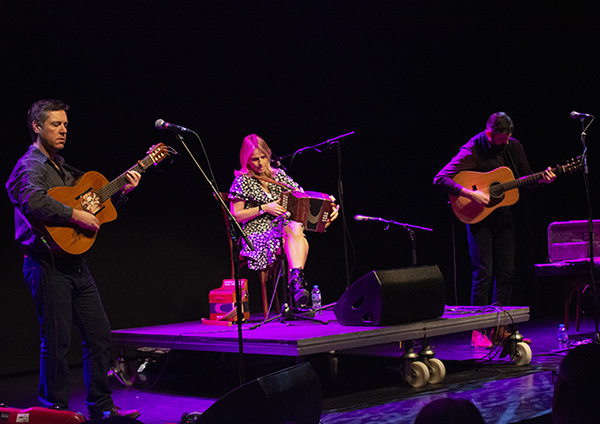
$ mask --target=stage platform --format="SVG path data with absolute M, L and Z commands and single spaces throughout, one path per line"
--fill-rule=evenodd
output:
M 243 352 L 250 354 L 298 357 L 334 351 L 355 351 L 359 349 L 451 334 L 483 328 L 522 323 L 529 320 L 529 307 L 516 307 L 494 308 L 490 307 L 446 306 L 443 316 L 439 318 L 384 327 L 368 326 L 343 326 L 338 323 L 332 310 L 324 310 L 322 315 L 316 316 L 327 324 L 303 320 L 282 321 L 276 320 L 251 329 L 258 323 L 243 324 L 242 336 Z M 200 321 L 189 322 L 116 330 L 112 332 L 113 344 L 117 346 L 162 348 L 187 350 L 234 353 L 239 352 L 238 325 L 228 326 L 205 325 Z

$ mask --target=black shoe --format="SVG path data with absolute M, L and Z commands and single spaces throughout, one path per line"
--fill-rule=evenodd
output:
M 309 310 L 308 304 L 310 299 L 310 294 L 307 289 L 301 289 L 301 290 L 295 293 L 294 298 L 297 309 L 300 309 Z
M 310 300 L 310 294 L 306 288 L 306 282 L 303 270 L 300 268 L 295 268 L 291 270 L 291 274 L 289 284 L 289 289 L 291 294 L 294 301 L 294 306 L 298 309 L 308 309 L 308 304 Z
M 129 418 L 134 420 L 138 418 L 141 414 L 139 411 L 134 409 L 130 410 L 125 410 L 113 405 L 111 408 L 103 412 L 97 413 L 99 412 L 90 412 L 89 415 L 90 420 L 94 420 L 99 419 L 117 417 L 122 417 Z

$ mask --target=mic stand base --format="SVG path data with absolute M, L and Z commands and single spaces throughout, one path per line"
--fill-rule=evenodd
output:
M 290 308 L 288 304 L 284 303 L 282 306 L 280 314 L 265 321 L 264 324 L 272 321 L 279 320 L 282 322 L 294 320 L 306 320 L 315 322 L 327 325 L 327 322 L 315 318 L 315 311 L 310 309 L 306 309 L 308 310 Z

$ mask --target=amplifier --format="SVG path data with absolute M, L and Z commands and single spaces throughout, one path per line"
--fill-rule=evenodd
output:
M 548 226 L 548 247 L 549 261 L 554 262 L 589 258 L 589 232 L 587 220 L 572 220 L 574 221 L 554 222 Z M 593 220 L 594 256 L 596 257 L 600 256 L 600 220 Z

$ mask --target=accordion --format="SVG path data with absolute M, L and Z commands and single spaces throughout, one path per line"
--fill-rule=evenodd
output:
M 309 191 L 287 191 L 282 193 L 280 204 L 290 212 L 290 219 L 303 224 L 306 231 L 312 231 L 321 233 L 325 231 L 325 226 L 330 213 L 333 209 L 333 202 L 328 194 Z

